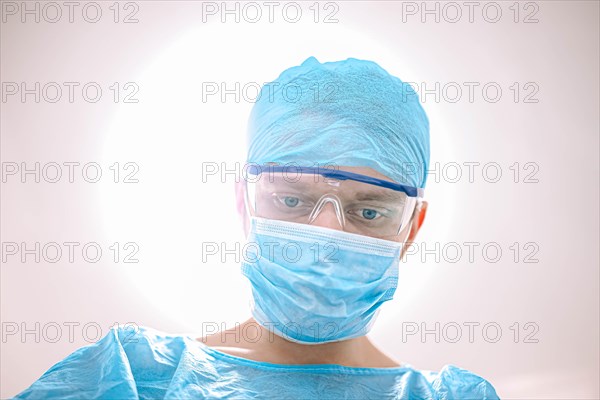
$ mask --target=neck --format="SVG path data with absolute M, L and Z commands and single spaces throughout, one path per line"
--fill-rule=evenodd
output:
M 225 332 L 225 338 L 219 346 L 221 349 L 234 347 L 238 348 L 238 355 L 260 361 L 282 364 L 336 364 L 355 367 L 397 367 L 398 363 L 386 356 L 374 346 L 366 336 L 336 342 L 313 344 L 308 345 L 290 341 L 273 333 L 251 318 L 242 324 Z

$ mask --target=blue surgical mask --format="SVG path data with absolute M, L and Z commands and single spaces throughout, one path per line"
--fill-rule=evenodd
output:
M 291 341 L 307 344 L 331 342 L 349 339 L 365 335 L 373 325 L 382 303 L 392 299 L 397 286 L 399 260 L 403 244 L 311 225 L 252 217 L 250 232 L 242 266 L 242 273 L 251 281 L 253 298 L 251 309 L 254 319 L 264 327 Z

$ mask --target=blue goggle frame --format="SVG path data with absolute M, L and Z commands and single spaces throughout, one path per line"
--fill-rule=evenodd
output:
M 290 165 L 283 166 L 279 165 L 267 165 L 249 164 L 247 168 L 249 174 L 258 175 L 264 172 L 275 172 L 317 174 L 329 178 L 339 180 L 352 180 L 390 189 L 402 192 L 408 196 L 422 198 L 424 194 L 424 189 L 401 184 L 364 175 L 351 172 L 322 167 L 305 167 Z

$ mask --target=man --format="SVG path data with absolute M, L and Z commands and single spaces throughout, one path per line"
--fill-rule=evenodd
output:
M 116 329 L 96 344 L 78 350 L 52 368 L 16 398 L 278 398 L 311 399 L 316 398 L 498 399 L 494 387 L 484 379 L 463 369 L 448 364 L 438 373 L 417 370 L 408 364 L 395 361 L 373 345 L 366 336 L 375 321 L 382 303 L 391 300 L 397 287 L 399 261 L 409 242 L 413 241 L 424 220 L 428 204 L 422 199 L 429 159 L 429 122 L 411 86 L 392 76 L 374 62 L 354 59 L 321 64 L 312 56 L 301 65 L 284 71 L 276 81 L 264 86 L 250 116 L 246 179 L 237 186 L 238 206 L 248 238 L 242 271 L 252 284 L 252 318 L 225 335 L 221 333 L 198 339 L 180 335 L 170 335 L 144 328 L 138 330 Z

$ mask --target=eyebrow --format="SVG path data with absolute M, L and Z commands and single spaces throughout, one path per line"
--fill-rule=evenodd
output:
M 380 201 L 387 200 L 405 200 L 406 195 L 401 192 L 389 190 L 385 190 L 383 191 L 375 191 L 359 192 L 355 194 L 354 198 L 359 201 L 382 200 Z
M 314 185 L 309 182 L 299 181 L 289 181 L 280 177 L 271 181 L 268 176 L 263 183 L 264 188 L 273 188 L 290 187 L 290 188 L 306 190 L 314 186 Z

